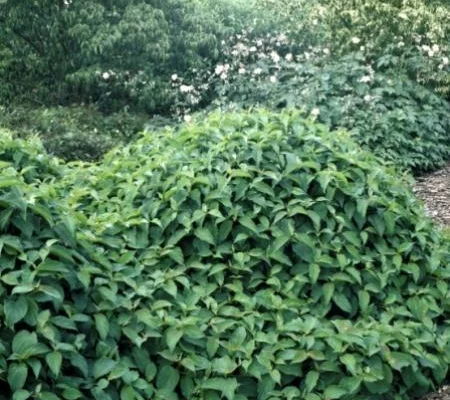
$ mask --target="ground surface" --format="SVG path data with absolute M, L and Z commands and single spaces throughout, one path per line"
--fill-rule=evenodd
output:
M 439 224 L 450 227 L 450 161 L 444 168 L 432 173 L 424 175 L 418 178 L 415 189 L 416 195 L 424 201 L 428 212 Z
M 415 189 L 416 195 L 424 201 L 428 213 L 441 225 L 450 227 L 450 161 L 446 166 L 446 167 L 433 173 L 427 174 L 417 178 Z M 428 395 L 421 400 L 450 400 L 450 386 L 443 386 L 438 392 Z
M 450 400 L 450 388 L 449 386 L 445 386 L 442 388 L 437 392 L 429 395 L 423 398 L 422 400 Z

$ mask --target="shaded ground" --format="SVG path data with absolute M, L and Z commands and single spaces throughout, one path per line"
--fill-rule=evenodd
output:
M 428 212 L 440 225 L 444 225 L 450 227 L 450 162 L 442 169 L 434 172 L 417 178 L 415 190 L 416 195 L 424 201 Z M 438 392 L 430 394 L 421 400 L 450 400 L 450 386 L 445 385 Z
M 424 397 L 422 400 L 450 400 L 450 387 L 448 386 L 444 386 L 436 393 L 434 393 Z
M 417 196 L 425 201 L 427 212 L 440 224 L 450 227 L 450 162 L 442 169 L 434 172 L 417 178 L 415 190 Z

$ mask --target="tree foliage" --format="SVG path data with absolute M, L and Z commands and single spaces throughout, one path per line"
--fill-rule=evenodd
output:
M 221 35 L 225 35 L 227 28 L 219 11 L 195 0 L 183 1 L 179 0 L 163 1 L 154 0 L 126 1 L 92 0 L 63 1 L 39 0 L 31 3 L 27 1 L 7 1 L 0 4 L 0 36 L 2 44 L 1 51 L 9 57 L 0 67 L 1 78 L 12 83 L 4 87 L 0 95 L 5 99 L 19 95 L 58 103 L 97 102 L 106 109 L 128 106 L 142 109 L 164 111 L 170 74 L 178 71 L 201 67 L 217 58 Z M 229 15 L 227 20 L 232 23 Z

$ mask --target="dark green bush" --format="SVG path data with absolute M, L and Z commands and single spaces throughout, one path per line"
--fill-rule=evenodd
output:
M 450 306 L 448 284 L 450 259 L 447 246 L 407 186 L 377 158 L 362 150 L 343 132 L 329 132 L 325 127 L 300 119 L 298 113 L 254 113 L 210 116 L 206 122 L 184 126 L 181 130 L 148 134 L 132 146 L 109 153 L 102 165 L 61 166 L 63 178 L 48 182 L 24 183 L 24 167 L 2 156 L 17 144 L 2 139 L 0 182 L 0 314 L 0 399 L 62 399 L 129 400 L 140 399 L 241 400 L 247 399 L 364 400 L 408 399 L 432 389 L 445 378 L 450 358 L 450 330 L 446 314 Z
M 18 137 L 25 138 L 35 135 L 39 136 L 48 152 L 54 155 L 67 160 L 82 160 L 89 161 L 98 160 L 106 152 L 116 145 L 127 142 L 144 129 L 147 119 L 144 114 L 129 113 L 125 111 L 104 115 L 93 108 L 80 106 L 74 107 L 55 107 L 51 108 L 23 106 L 12 106 L 7 108 L 0 107 L 0 125 L 14 131 Z
M 27 1 L 0 1 L 0 54 L 5 56 L 0 65 L 0 100 L 4 102 L 37 100 L 48 106 L 78 103 L 96 103 L 103 111 L 112 112 L 128 106 L 135 110 L 150 112 L 167 113 L 171 104 L 173 94 L 170 90 L 170 74 L 183 72 L 213 64 L 220 56 L 221 40 L 235 30 L 241 29 L 252 16 L 251 9 L 238 1 L 228 2 L 185 0 L 141 0 L 130 2 L 119 0 L 83 0 L 70 2 L 47 0 L 36 0 L 31 6 Z
M 334 129 L 343 128 L 353 133 L 356 141 L 364 147 L 387 160 L 416 173 L 437 168 L 445 164 L 450 157 L 450 107 L 448 103 L 428 89 L 391 70 L 382 73 L 376 72 L 361 53 L 356 53 L 333 60 L 314 55 L 315 59 L 309 61 L 303 58 L 295 62 L 281 62 L 277 65 L 270 61 L 266 61 L 246 66 L 247 70 L 251 71 L 259 67 L 263 72 L 257 76 L 235 74 L 225 83 L 219 82 L 218 92 L 222 94 L 221 105 L 226 106 L 231 103 L 239 107 L 250 108 L 258 105 L 276 109 L 288 106 L 300 108 L 309 114 L 313 109 L 318 120 Z M 274 83 L 270 82 L 270 76 L 277 78 Z

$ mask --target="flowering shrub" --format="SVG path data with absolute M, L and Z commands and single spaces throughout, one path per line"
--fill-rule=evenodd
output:
M 180 0 L 166 1 L 140 0 L 132 3 L 119 1 L 83 0 L 63 3 L 46 0 L 36 0 L 31 8 L 26 2 L 0 1 L 0 54 L 7 54 L 8 58 L 0 68 L 0 80 L 15 83 L 7 92 L 5 86 L 0 93 L 3 101 L 22 99 L 35 100 L 45 104 L 96 103 L 104 111 L 117 111 L 125 106 L 154 113 L 167 113 L 171 103 L 169 85 L 167 81 L 173 70 L 183 71 L 208 65 L 218 58 L 221 38 L 225 37 L 237 27 L 241 28 L 246 19 L 244 7 L 235 1 L 223 6 L 216 2 L 196 2 Z
M 226 47 L 224 61 L 209 71 L 201 71 L 190 81 L 178 76 L 172 86 L 181 92 L 175 113 L 180 115 L 189 114 L 205 103 L 212 103 L 208 110 L 218 106 L 224 109 L 251 108 L 260 105 L 274 109 L 285 107 L 296 107 L 332 128 L 343 127 L 354 133 L 358 142 L 377 154 L 405 168 L 418 172 L 435 168 L 444 164 L 450 156 L 450 140 L 447 132 L 450 130 L 449 105 L 421 85 L 410 80 L 407 75 L 415 56 L 402 53 L 394 63 L 395 50 L 389 60 L 384 55 L 375 61 L 362 49 L 345 56 L 335 55 L 330 48 L 321 46 L 300 48 L 284 32 L 252 38 L 251 32 L 246 31 L 231 38 Z M 446 58 L 437 44 L 431 47 L 421 46 L 420 52 L 426 52 L 441 60 L 441 64 L 433 66 L 436 72 L 448 67 Z M 350 40 L 355 45 L 360 46 L 361 39 L 355 36 Z M 401 58 L 406 65 L 404 69 L 396 69 Z M 419 73 L 416 80 L 421 81 Z
M 326 25 L 327 40 L 335 53 L 345 54 L 362 48 L 367 57 L 381 66 L 407 71 L 411 79 L 421 83 L 425 83 L 450 100 L 450 70 L 448 64 L 448 58 L 450 54 L 450 8 L 438 2 L 429 2 L 412 0 L 390 1 L 357 0 L 350 3 L 332 0 L 323 0 L 321 23 Z

